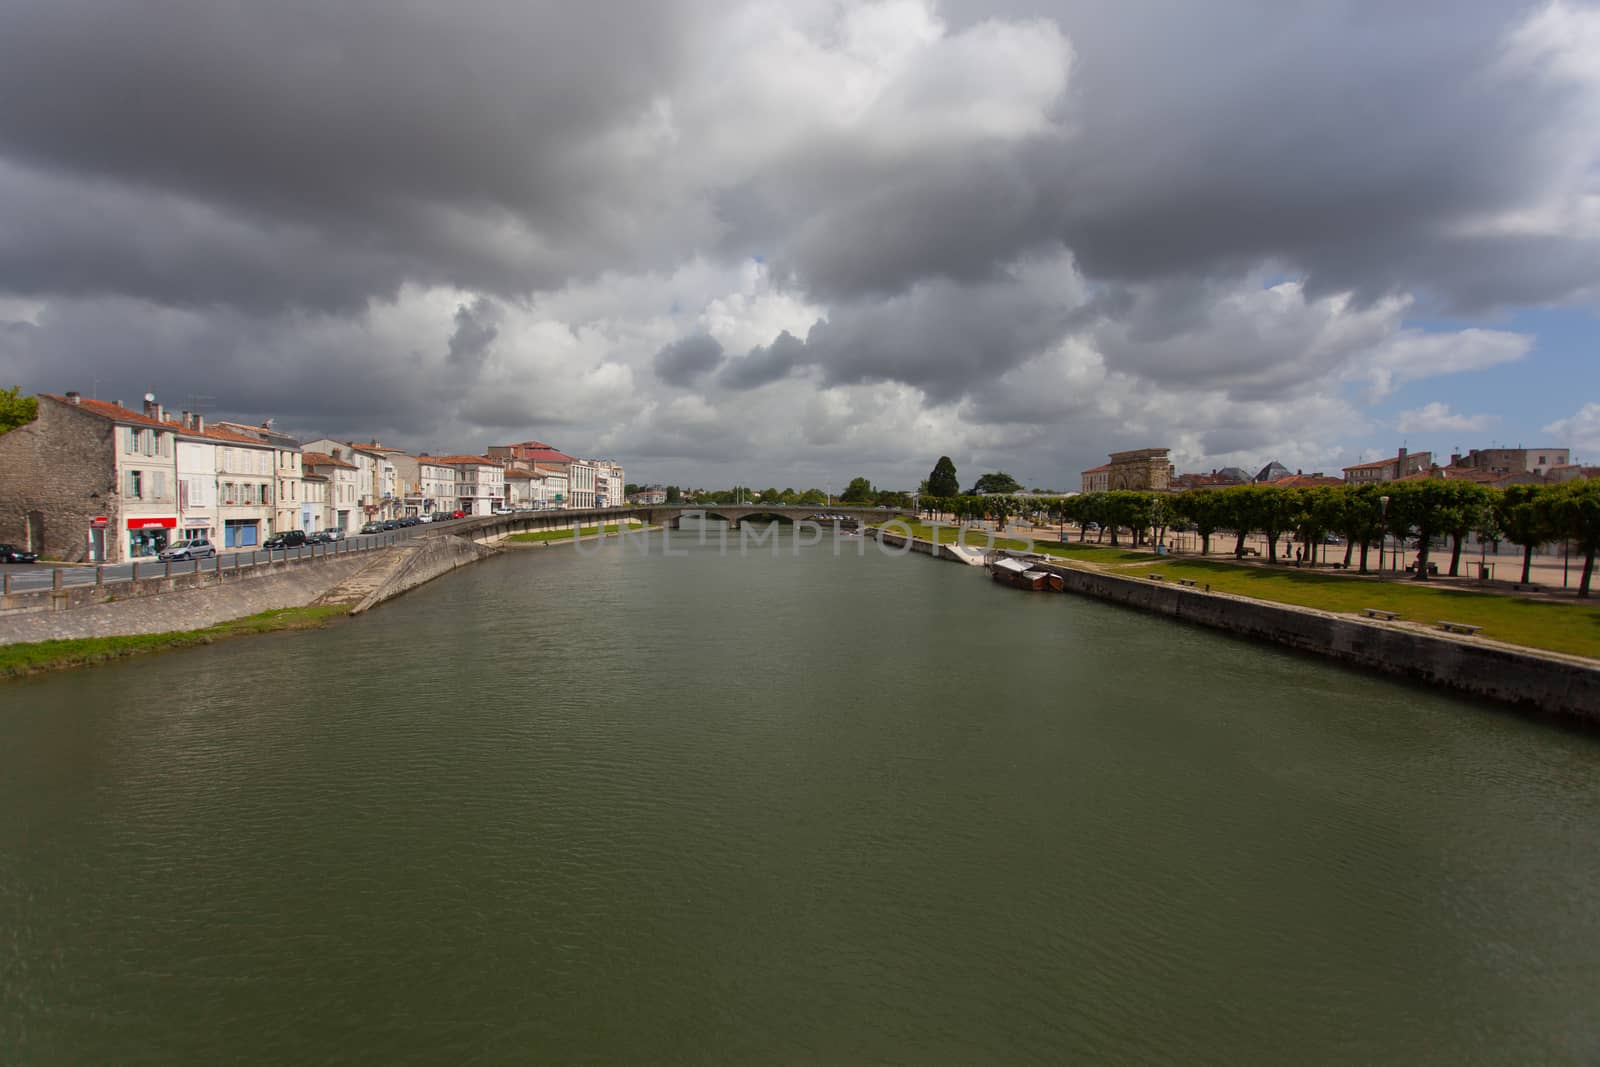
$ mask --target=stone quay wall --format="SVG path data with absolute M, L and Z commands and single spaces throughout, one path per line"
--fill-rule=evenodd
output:
M 103 587 L 86 586 L 57 591 L 85 598 L 72 610 L 35 610 L 0 613 L 0 645 L 21 642 L 173 632 L 197 629 L 267 611 L 309 605 L 364 568 L 379 562 L 393 550 L 376 551 L 233 570 L 146 579 Z M 18 595 L 49 598 L 51 591 Z
M 1467 638 L 1457 638 L 1310 609 L 1046 563 L 1041 567 L 1062 576 L 1068 592 L 1325 656 L 1337 661 L 1513 705 L 1523 710 L 1600 725 L 1600 666 L 1581 660 Z M 965 562 L 948 547 L 917 539 L 912 551 L 951 561 Z M 905 538 L 894 534 L 877 534 L 885 544 L 902 545 Z

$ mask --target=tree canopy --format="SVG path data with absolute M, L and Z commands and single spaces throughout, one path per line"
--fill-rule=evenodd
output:
M 949 456 L 941 456 L 928 477 L 926 494 L 936 497 L 953 497 L 959 495 L 960 491 L 956 468 Z
M 21 396 L 19 385 L 8 389 L 0 389 L 0 435 L 32 421 L 37 417 L 37 398 Z
M 858 476 L 850 481 L 841 496 L 841 501 L 849 503 L 871 503 L 875 497 L 876 491 L 868 478 Z
M 971 491 L 971 495 L 996 494 L 1012 494 L 1020 491 L 1024 488 L 1018 481 L 1008 474 L 1001 472 L 993 472 L 980 476 Z M 955 471 L 952 466 L 952 476 Z

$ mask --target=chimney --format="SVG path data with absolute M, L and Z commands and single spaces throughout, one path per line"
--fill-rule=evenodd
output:
M 1397 456 L 1399 464 L 1403 466 L 1405 460 L 1407 455 L 1407 448 L 1404 446 L 1400 446 Z
M 192 414 L 192 421 L 194 433 L 204 433 L 204 421 L 203 416 L 197 412 Z
M 1458 453 L 1451 453 L 1450 466 L 1458 466 L 1461 464 L 1462 456 Z
M 155 399 L 153 394 L 147 394 L 143 404 L 143 413 L 146 417 L 159 419 L 159 414 L 160 408 Z
M 65 395 L 66 400 L 73 405 L 79 405 L 81 398 L 80 394 L 75 391 L 68 391 Z
M 185 409 L 181 411 L 180 416 L 179 423 L 185 430 L 192 429 L 192 419 L 191 412 Z

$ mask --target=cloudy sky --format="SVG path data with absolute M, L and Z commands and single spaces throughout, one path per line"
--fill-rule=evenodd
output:
M 627 464 L 630 480 L 836 486 L 855 474 L 909 488 L 948 452 L 967 482 L 983 469 L 1006 469 L 1030 485 L 1076 488 L 1077 472 L 1116 448 L 1169 445 L 1182 470 L 1279 461 L 1310 472 L 1409 448 L 1559 443 L 1600 462 L 1600 6 L 1479 0 L 1068 3 L 1049 0 L 635 0 L 353 0 L 301 2 L 9 0 L 0 14 L 0 384 L 192 407 L 299 431 L 458 451 L 532 437 Z

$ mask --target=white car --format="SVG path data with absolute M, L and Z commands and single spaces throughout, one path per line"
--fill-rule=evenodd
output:
M 498 515 L 509 515 L 514 513 L 514 509 L 508 506 L 502 505 L 503 506 L 498 506 L 493 509 L 493 514 Z
M 206 539 L 180 540 L 158 553 L 158 560 L 165 561 L 189 560 L 214 557 L 216 553 L 215 547 Z

